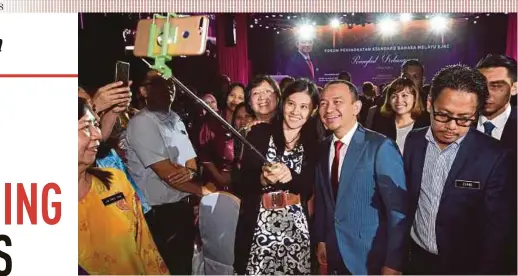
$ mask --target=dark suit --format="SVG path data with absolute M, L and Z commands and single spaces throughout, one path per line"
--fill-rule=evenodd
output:
M 297 51 L 291 55 L 291 56 L 288 60 L 286 65 L 285 74 L 291 76 L 295 78 L 307 78 L 311 80 L 317 79 L 312 77 L 310 69 L 306 60 L 302 54 L 298 51 Z M 313 65 L 315 76 L 316 78 L 317 68 L 315 61 L 310 54 L 310 59 Z
M 511 113 L 504 127 L 500 141 L 504 146 L 512 151 L 512 168 L 517 168 L 517 119 L 517 106 L 511 106 Z M 506 254 L 507 263 L 506 264 L 507 268 L 508 268 L 506 272 L 510 274 L 517 274 L 517 238 L 515 234 L 510 236 L 509 248 Z M 517 233 L 517 197 L 516 199 L 517 191 L 517 177 L 515 170 L 512 175 L 512 181 L 508 181 L 511 185 L 511 190 L 510 194 L 513 195 L 511 203 L 511 224 L 513 227 L 510 233 Z
M 394 142 L 379 134 L 366 129 L 359 125 L 348 146 L 342 163 L 336 205 L 331 185 L 329 171 L 329 154 L 333 135 L 327 138 L 322 144 L 316 171 L 315 206 L 315 237 L 318 242 L 326 242 L 328 265 L 328 271 L 333 271 L 341 261 L 352 274 L 380 274 L 383 265 L 401 271 L 406 257 L 405 243 L 407 239 L 410 223 L 407 216 L 408 206 L 408 198 L 403 167 L 402 158 Z
M 371 107 L 375 105 L 375 98 L 369 99 L 365 96 L 363 95 L 359 97 L 362 104 L 361 110 L 359 116 L 359 121 L 363 126 L 364 124 L 365 126 L 368 113 L 368 111 Z
M 506 123 L 500 140 L 504 145 L 505 147 L 510 149 L 514 151 L 516 154 L 517 148 L 517 107 L 512 105 L 511 109 L 511 113 Z
M 509 220 L 509 187 L 508 183 L 510 174 L 509 159 L 509 151 L 503 148 L 498 141 L 474 129 L 470 129 L 461 143 L 446 180 L 442 193 L 435 224 L 436 242 L 439 254 L 432 263 L 426 266 L 418 265 L 417 257 L 410 253 L 409 273 L 414 274 L 422 273 L 431 274 L 497 274 L 502 272 L 505 244 L 510 227 Z M 417 210 L 428 143 L 425 137 L 429 127 L 411 131 L 407 137 L 405 145 L 404 158 L 408 189 L 411 195 L 411 206 L 414 217 Z M 479 188 L 461 188 L 456 180 L 480 182 Z

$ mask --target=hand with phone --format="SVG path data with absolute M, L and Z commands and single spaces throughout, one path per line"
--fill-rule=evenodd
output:
M 131 83 L 130 81 L 127 86 L 124 86 L 122 81 L 118 81 L 104 86 L 98 89 L 93 98 L 93 107 L 96 113 L 100 113 L 105 111 L 113 107 L 113 112 L 120 112 L 127 109 L 127 107 L 131 101 L 131 92 L 129 86 Z

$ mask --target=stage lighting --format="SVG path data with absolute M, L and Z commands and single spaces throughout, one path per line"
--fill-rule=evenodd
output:
M 397 30 L 397 23 L 393 20 L 389 18 L 385 18 L 378 23 L 378 27 L 380 32 L 383 36 L 391 36 L 395 34 Z
M 400 15 L 400 20 L 403 22 L 407 22 L 411 21 L 412 17 L 413 16 L 409 13 L 404 13 Z
M 305 24 L 298 27 L 298 36 L 300 40 L 312 40 L 315 34 L 315 30 L 314 26 L 307 24 Z
M 340 21 L 336 18 L 335 18 L 331 20 L 330 25 L 331 27 L 336 29 L 337 28 L 340 26 Z
M 435 32 L 441 33 L 448 29 L 448 19 L 443 16 L 439 15 L 438 15 L 434 17 L 433 17 L 430 22 L 432 30 Z

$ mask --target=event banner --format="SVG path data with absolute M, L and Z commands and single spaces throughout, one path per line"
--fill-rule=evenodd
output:
M 466 64 L 467 60 L 466 29 L 467 21 L 462 19 L 456 20 L 451 19 L 447 32 L 435 33 L 430 30 L 430 20 L 414 20 L 401 25 L 396 21 L 394 28 L 398 28 L 393 35 L 383 35 L 378 24 L 355 25 L 350 28 L 346 25 L 342 25 L 338 28 L 333 28 L 329 26 L 316 26 L 313 41 L 312 59 L 315 66 L 315 80 L 322 85 L 336 78 L 341 71 L 353 72 L 355 84 L 360 84 L 366 81 L 370 81 L 378 85 L 389 82 L 400 74 L 402 64 L 408 59 L 415 59 L 426 65 L 425 78 L 429 81 L 437 71 L 442 68 L 444 64 L 454 64 L 461 63 Z M 281 39 L 286 43 L 297 41 L 297 32 L 293 32 L 293 39 Z M 285 59 L 285 68 L 289 67 L 289 60 Z

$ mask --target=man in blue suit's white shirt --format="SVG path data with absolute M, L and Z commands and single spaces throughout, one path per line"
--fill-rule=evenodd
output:
M 401 274 L 407 255 L 407 244 L 410 226 L 408 218 L 408 198 L 402 158 L 395 143 L 382 135 L 364 128 L 357 123 L 357 116 L 361 108 L 356 87 L 351 82 L 336 80 L 327 84 L 322 93 L 319 111 L 321 120 L 333 134 L 323 142 L 316 172 L 315 207 L 315 237 L 318 243 L 317 256 L 320 265 L 327 265 L 328 274 Z

